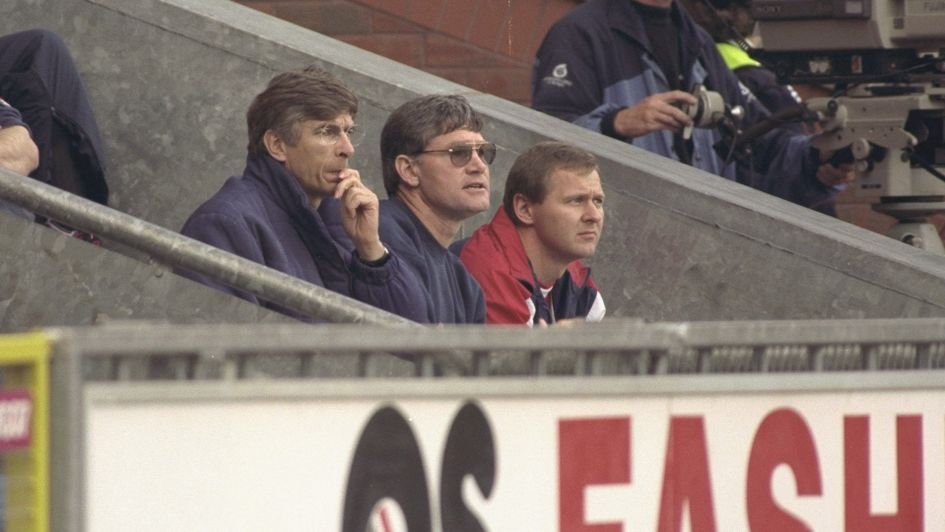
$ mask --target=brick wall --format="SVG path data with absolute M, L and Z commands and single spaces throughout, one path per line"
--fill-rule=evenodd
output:
M 447 79 L 525 105 L 529 105 L 531 68 L 535 52 L 550 25 L 577 4 L 578 0 L 398 0 L 237 0 L 242 4 Z
M 532 61 L 544 35 L 552 23 L 582 1 L 580 0 L 236 0 L 242 4 L 447 79 L 527 106 L 530 102 L 530 82 Z M 856 198 L 848 191 L 840 195 L 837 208 L 839 218 L 877 232 L 885 232 L 895 221 L 891 217 L 873 212 L 869 203 Z M 938 216 L 935 223 L 942 228 L 945 217 Z

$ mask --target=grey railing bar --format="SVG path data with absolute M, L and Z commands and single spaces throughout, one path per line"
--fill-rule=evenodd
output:
M 144 253 L 162 264 L 171 265 L 211 277 L 228 286 L 245 291 L 272 303 L 313 318 L 338 323 L 363 323 L 387 326 L 417 325 L 411 321 L 216 248 L 164 228 L 37 181 L 0 168 L 0 198 L 44 216 Z
M 104 356 L 117 351 L 133 356 L 135 352 L 159 354 L 174 354 L 193 350 L 195 346 L 211 345 L 228 355 L 257 352 L 325 351 L 435 353 L 445 351 L 476 351 L 480 352 L 509 351 L 578 350 L 586 348 L 613 350 L 666 349 L 680 346 L 683 339 L 674 325 L 626 323 L 616 321 L 559 328 L 536 329 L 463 325 L 446 325 L 425 329 L 422 335 L 409 328 L 378 329 L 346 324 L 312 327 L 297 323 L 266 324 L 263 328 L 238 324 L 177 324 L 172 326 L 174 334 L 167 334 L 170 326 L 156 322 L 108 322 L 97 327 L 68 329 L 72 338 L 88 356 Z

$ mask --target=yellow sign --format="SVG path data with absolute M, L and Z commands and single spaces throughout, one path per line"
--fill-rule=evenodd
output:
M 51 344 L 49 337 L 42 333 L 0 335 L 0 367 L 2 374 L 0 385 L 0 449 L 3 465 L 2 472 L 6 486 L 6 497 L 4 502 L 5 530 L 9 532 L 47 532 L 49 527 L 49 359 Z

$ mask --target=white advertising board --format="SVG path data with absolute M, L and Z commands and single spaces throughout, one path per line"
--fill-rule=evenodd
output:
M 143 395 L 96 386 L 88 393 L 86 444 L 86 529 L 92 531 L 355 531 L 412 532 L 464 530 L 562 532 L 711 531 L 828 531 L 945 530 L 945 393 L 940 389 L 886 389 L 675 393 L 568 393 L 576 388 L 573 381 L 554 392 L 536 392 L 531 381 L 504 380 L 505 393 L 477 393 L 474 383 L 436 383 L 437 394 L 396 393 L 396 384 L 374 394 L 370 380 L 346 384 L 360 393 L 334 394 L 324 382 L 310 384 L 311 392 L 273 393 L 256 387 L 243 393 L 186 393 L 175 398 L 174 387 Z

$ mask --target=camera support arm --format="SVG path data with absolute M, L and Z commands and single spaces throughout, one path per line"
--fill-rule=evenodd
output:
M 924 126 L 923 118 L 935 119 L 945 113 L 945 89 L 925 84 L 908 86 L 908 91 L 902 94 L 883 96 L 869 94 L 813 99 L 807 103 L 808 108 L 813 112 L 824 131 L 812 139 L 812 145 L 824 152 L 835 152 L 850 149 L 859 178 L 857 186 L 858 195 L 865 196 L 899 197 L 945 195 L 945 187 L 936 177 L 911 165 L 913 152 L 928 136 L 929 131 Z

